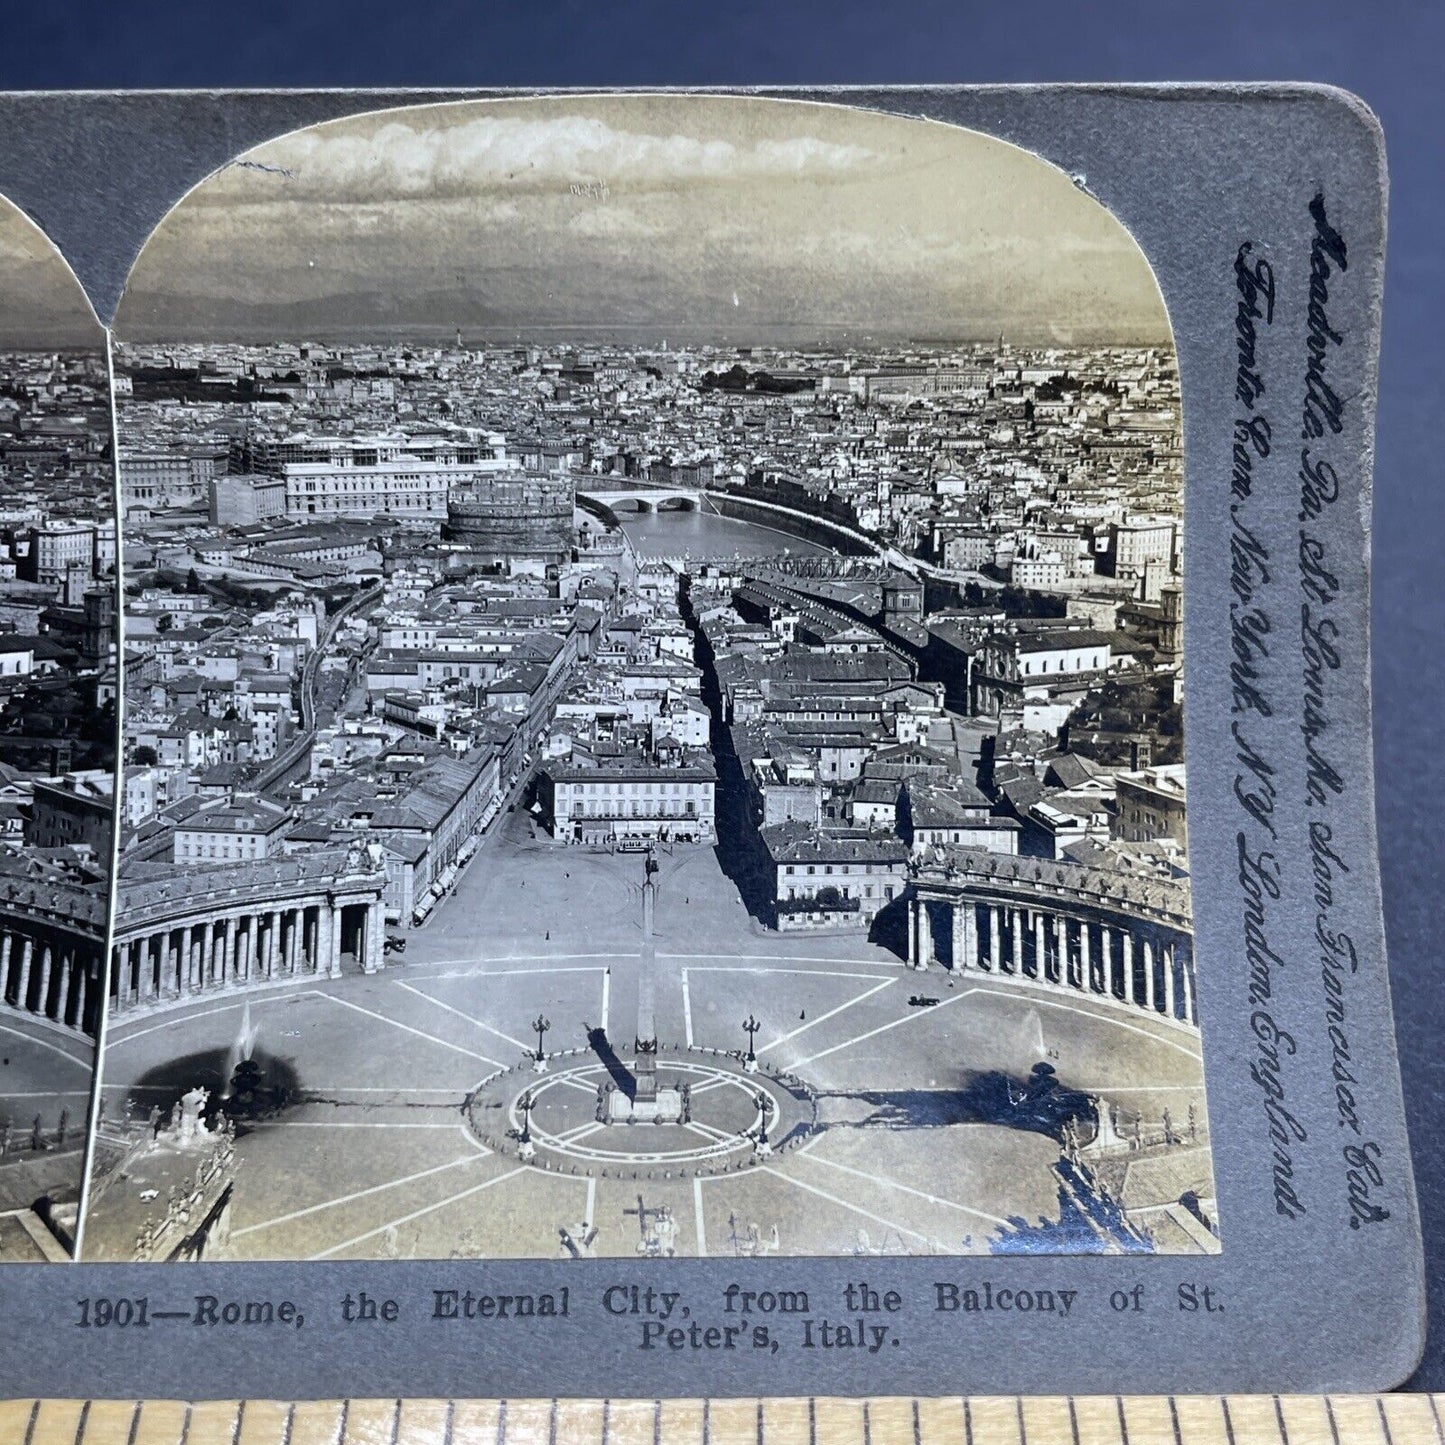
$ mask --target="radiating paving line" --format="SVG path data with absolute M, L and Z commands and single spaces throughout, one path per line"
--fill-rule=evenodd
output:
M 761 1166 L 761 1171 L 855 1213 L 897 1233 L 909 1235 L 926 1243 L 930 1242 L 928 1236 L 920 1232 L 874 1214 L 858 1205 L 793 1177 L 769 1166 Z
M 183 1014 L 178 1006 L 168 1009 L 160 1016 L 161 1020 L 144 1028 L 128 1029 L 126 1020 L 111 1023 L 107 1032 L 106 1054 L 116 1047 L 164 1030 L 174 1029 L 192 1021 L 244 1008 L 249 1004 L 256 1007 L 308 997 L 326 998 L 331 996 L 311 986 L 301 987 L 294 984 L 286 984 L 225 1003 Z
M 326 994 L 319 995 L 337 1005 L 354 1011 L 426 1040 L 434 1044 L 487 1064 L 497 1069 L 504 1069 L 508 1066 L 494 1059 L 463 1047 L 361 1006 Z
M 10 1034 L 27 1042 L 61 1055 L 69 1062 L 84 1070 L 92 1069 L 92 1060 L 80 1057 L 53 1041 L 25 1031 L 0 1024 L 0 1032 Z
M 964 998 L 982 990 L 971 988 L 954 994 L 933 1008 L 904 1015 L 897 1019 L 822 1050 L 815 1054 L 793 1062 L 790 1067 L 795 1071 L 830 1055 L 905 1024 L 934 1016 L 942 1009 L 958 1002 Z
M 498 962 L 518 963 L 527 962 L 543 965 L 538 967 L 499 969 L 453 966 L 467 964 L 467 960 L 440 960 L 417 966 L 418 969 L 443 970 L 439 972 L 408 971 L 410 976 L 421 980 L 513 976 L 517 975 L 538 976 L 566 973 L 592 972 L 598 967 L 598 963 L 554 967 L 546 966 L 558 959 L 615 960 L 619 955 L 615 952 L 557 955 L 510 955 L 499 958 Z
M 702 1178 L 694 1175 L 693 1184 L 696 1241 L 698 1257 L 706 1257 L 708 1253 L 706 1237 L 705 1220 L 702 1193 Z
M 711 1142 L 740 1142 L 741 1136 L 735 1133 L 719 1130 L 712 1126 L 701 1123 L 695 1120 L 689 1120 L 683 1127 Z
M 755 1051 L 761 1054 L 793 1039 L 842 1012 L 859 1004 L 897 982 L 895 978 L 889 978 L 788 1033 L 770 1041 Z
M 658 960 L 683 961 L 722 959 L 746 962 L 789 963 L 850 964 L 865 968 L 894 969 L 905 967 L 903 960 L 841 958 L 834 956 L 788 955 L 760 955 L 736 953 L 719 954 L 707 953 L 670 953 L 658 952 Z M 793 971 L 806 973 L 815 971 L 803 969 Z M 733 971 L 756 971 L 747 969 L 738 969 Z
M 300 1219 L 430 1177 L 464 1165 L 476 1163 L 481 1156 L 473 1155 L 453 1160 L 400 1178 L 388 1181 L 279 1216 L 263 1222 L 232 1230 L 231 1238 L 238 1238 Z
M 539 1129 L 533 1129 L 534 1136 L 540 1137 L 546 1142 L 557 1144 L 566 1144 L 589 1136 L 607 1126 L 595 1120 L 577 1126 L 559 1135 L 548 1134 Z
M 886 1188 L 891 1188 L 924 1199 L 930 1203 L 962 1212 L 997 1225 L 1007 1225 L 1007 1220 L 978 1209 L 916 1189 L 885 1177 L 871 1174 L 815 1154 L 805 1154 L 810 1163 L 825 1166 Z
M 306 1128 L 378 1130 L 453 1130 L 456 1126 L 454 1121 L 436 1122 L 351 1121 L 329 1120 L 262 1120 L 247 1127 L 256 1130 L 268 1130 Z
M 1026 996 L 1032 1004 L 1075 1015 L 1081 1015 L 1142 1036 L 1152 1041 L 1175 1049 L 1196 1062 L 1202 1061 L 1202 1054 L 1199 1044 L 1192 1047 L 1177 1040 L 1139 1026 L 1117 1016 L 1114 1010 L 1104 1006 L 1096 1010 L 1085 1006 L 1088 1000 L 1081 997 L 1078 1003 L 1069 1003 L 1038 997 L 1030 990 Z M 972 990 L 968 992 L 984 992 L 996 997 L 1001 996 L 995 990 Z M 1116 1002 L 1115 1007 L 1122 1011 L 1127 1005 Z
M 400 980 L 393 980 L 396 986 L 433 1005 L 515 1046 L 525 1052 L 530 1052 L 530 1046 L 522 1041 L 497 1029 L 478 1018 L 423 992 L 412 985 Z
M 78 1089 L 63 1090 L 19 1091 L 20 1092 L 0 1091 L 0 1101 L 31 1099 L 44 1099 L 48 1100 L 68 1097 L 88 1098 L 91 1091 Z M 92 1066 L 84 1065 L 87 1069 Z
M 689 971 L 695 973 L 709 972 L 728 973 L 740 973 L 752 975 L 773 974 L 789 974 L 817 978 L 842 978 L 875 981 L 881 977 L 878 973 L 860 973 L 837 970 L 809 969 L 785 967 L 750 967 L 718 965 L 712 966 L 693 967 Z M 658 954 L 658 958 L 686 959 L 688 955 L 668 955 Z M 837 964 L 848 960 L 827 960 Z
M 310 1257 L 315 1260 L 324 1259 L 384 1233 L 389 1229 L 413 1222 L 417 1219 L 465 1199 L 527 1171 L 527 1165 L 520 1165 L 513 1170 L 393 1220 L 357 1236 L 332 1246 Z

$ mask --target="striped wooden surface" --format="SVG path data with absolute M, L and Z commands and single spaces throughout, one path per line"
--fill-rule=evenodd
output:
M 1012 1445 L 1366 1445 L 1445 1445 L 1443 1396 L 1392 1394 L 1379 1396 L 979 1397 L 839 1399 L 775 1398 L 723 1400 L 370 1399 L 294 1402 L 260 1400 L 211 1402 L 34 1400 L 0 1401 L 0 1445 L 764 1445 Z

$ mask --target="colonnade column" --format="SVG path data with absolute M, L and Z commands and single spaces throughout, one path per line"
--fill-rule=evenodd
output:
M 329 977 L 341 977 L 342 935 L 342 918 L 343 908 L 338 900 L 332 907 L 330 935 Z M 926 926 L 926 916 L 924 916 L 924 926 Z
M 1155 953 L 1152 941 L 1147 935 L 1141 941 L 1144 969 L 1145 995 L 1142 1006 L 1151 1011 L 1155 1010 L 1155 978 L 1154 973 Z
M 150 935 L 144 942 L 142 957 L 142 971 L 138 987 L 138 1002 L 142 1002 L 155 998 L 159 992 L 163 952 L 163 938 L 158 935 Z
M 990 945 L 989 950 L 990 964 L 997 971 L 1003 972 L 1002 961 L 1000 917 L 999 905 L 991 903 L 987 905 Z
M 64 1002 L 62 1020 L 68 1027 L 78 1027 L 83 1016 L 86 979 L 86 971 L 77 950 L 70 948 L 61 954 Z
M 1172 943 L 1167 942 L 1161 945 L 1161 952 L 1163 968 L 1163 1011 L 1168 1018 L 1175 1018 L 1175 949 Z
M 1011 909 L 1011 944 L 1012 970 L 1015 975 L 1023 976 L 1023 939 L 1025 928 L 1025 914 L 1023 909 Z
M 34 940 L 27 936 L 23 941 L 20 960 L 18 1004 L 23 1009 L 28 1007 L 28 1003 L 34 954 Z
M 116 945 L 114 952 L 115 963 L 116 993 L 112 1008 L 113 1013 L 121 1013 L 129 1003 L 132 975 L 136 967 L 135 954 L 137 943 L 132 942 Z M 3 968 L 0 968 L 0 978 L 3 978 Z
M 51 984 L 52 962 L 52 952 L 49 944 L 42 944 L 40 952 L 39 979 L 37 994 L 37 1011 L 44 1015 L 49 1016 L 49 999 Z
M 60 1020 L 79 1019 L 93 1011 L 95 987 L 115 987 L 113 1008 L 118 1012 L 161 998 L 184 999 L 210 989 L 312 973 L 332 977 L 341 976 L 344 904 L 328 900 L 236 913 L 165 927 L 117 942 L 105 976 L 84 977 L 81 953 L 18 934 L 0 933 L 0 995 Z M 356 928 L 356 961 L 365 972 L 376 972 L 385 967 L 385 911 L 380 897 L 354 905 L 366 909 Z M 931 926 L 924 902 L 915 902 L 916 926 L 926 958 L 932 954 Z
M 378 899 L 369 904 L 366 914 L 364 956 L 364 970 L 369 973 L 377 972 L 383 967 L 384 955 L 384 914 L 382 902 Z

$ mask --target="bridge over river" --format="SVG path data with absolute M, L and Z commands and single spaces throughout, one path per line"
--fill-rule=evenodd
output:
M 819 558 L 836 557 L 878 562 L 912 572 L 917 564 L 890 548 L 885 548 L 862 532 L 835 521 L 763 499 L 722 490 L 654 485 L 645 481 L 598 478 L 598 485 L 580 481 L 576 492 L 577 504 L 611 525 L 621 526 L 642 555 L 708 557 L 793 555 Z

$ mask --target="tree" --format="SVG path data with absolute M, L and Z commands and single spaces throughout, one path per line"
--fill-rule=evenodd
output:
M 196 569 L 192 567 L 187 574 L 186 585 L 186 590 L 188 594 L 195 595 L 200 593 L 202 589 L 198 573 Z
M 145 744 L 137 746 L 133 751 L 132 762 L 137 766 L 156 766 L 159 761 L 158 754 L 154 748 Z

